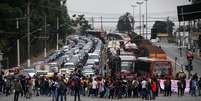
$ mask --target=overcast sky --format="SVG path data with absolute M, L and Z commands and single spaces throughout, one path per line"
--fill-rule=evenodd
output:
M 130 12 L 132 15 L 133 10 L 131 6 L 132 5 L 137 5 L 136 2 L 139 1 L 143 1 L 145 0 L 67 0 L 67 4 L 68 10 L 70 15 L 75 14 L 85 14 L 86 17 L 96 16 L 94 17 L 102 16 L 108 18 L 117 18 L 121 15 L 122 15 L 126 12 Z M 149 20 L 153 17 L 165 17 L 170 16 L 170 18 L 177 18 L 177 6 L 180 5 L 189 4 L 188 0 L 148 0 L 148 16 Z M 139 6 L 135 7 L 135 14 L 136 20 L 139 19 Z M 145 14 L 145 1 L 144 3 L 142 6 L 142 14 Z M 114 24 L 108 24 L 111 25 L 116 25 Z M 108 19 L 103 19 L 106 20 Z M 106 25 L 108 25 L 107 23 Z

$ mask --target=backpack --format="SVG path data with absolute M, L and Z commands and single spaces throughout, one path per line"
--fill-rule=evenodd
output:
M 135 80 L 133 83 L 133 88 L 137 88 L 139 84 L 138 81 Z
M 55 82 L 52 82 L 51 86 L 51 90 L 54 90 L 52 91 L 56 90 L 56 86 Z
M 196 88 L 197 84 L 196 85 L 196 80 L 192 80 L 192 87 L 195 88 Z
M 74 87 L 78 87 L 80 82 L 80 80 L 77 76 L 73 78 L 71 82 L 71 86 Z

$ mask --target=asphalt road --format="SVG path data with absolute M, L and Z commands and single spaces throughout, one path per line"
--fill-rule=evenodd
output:
M 152 101 L 200 101 L 201 97 L 200 96 L 194 97 L 187 95 L 180 97 L 178 97 L 175 93 L 173 96 L 169 97 L 165 97 L 162 95 L 159 96 L 161 97 L 158 97 L 154 100 Z M 116 99 L 100 98 L 85 97 L 81 96 L 81 101 L 146 101 L 148 100 L 144 100 L 140 98 L 128 98 Z M 51 98 L 52 97 L 40 96 L 38 97 L 32 97 L 31 99 L 27 99 L 23 97 L 19 97 L 19 100 L 17 101 L 52 101 Z M 13 95 L 9 96 L 1 96 L 0 94 L 0 101 L 13 101 Z M 67 96 L 67 101 L 74 101 L 73 96 Z
M 161 46 L 164 51 L 169 55 L 167 56 L 173 60 L 175 60 L 175 57 L 177 57 L 177 64 L 182 65 L 184 66 L 188 64 L 186 57 L 186 53 L 184 49 L 182 49 L 182 56 L 180 56 L 180 52 L 177 46 L 173 44 L 163 43 L 161 43 Z M 201 60 L 196 58 L 195 57 L 192 63 L 193 65 L 193 69 L 192 73 L 198 73 L 199 76 L 201 76 Z M 185 68 L 184 69 L 185 71 Z

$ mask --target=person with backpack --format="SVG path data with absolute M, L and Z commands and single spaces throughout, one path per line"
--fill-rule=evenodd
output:
M 59 101 L 59 97 L 60 99 L 60 101 L 64 101 L 63 100 L 65 87 L 64 81 L 63 83 L 62 77 L 59 77 L 58 79 L 58 83 L 57 88 L 56 86 L 57 92 L 56 101 Z
M 191 82 L 191 88 L 190 86 L 191 90 L 191 96 L 196 96 L 196 93 L 197 83 L 196 79 L 192 79 Z
M 134 99 L 136 96 L 138 99 L 138 88 L 139 84 L 138 80 L 134 79 L 132 82 L 133 95 Z
M 58 82 L 54 79 L 52 80 L 51 81 L 50 91 L 51 90 L 52 101 L 56 101 L 56 88 L 58 84 Z
M 201 76 L 198 82 L 198 88 L 199 96 L 201 96 Z
M 72 79 L 71 85 L 72 85 L 74 92 L 74 101 L 76 101 L 77 97 L 78 99 L 78 101 L 80 101 L 80 94 L 81 82 L 80 78 L 78 74 L 74 74 L 71 79 Z
M 14 101 L 18 101 L 19 95 L 22 90 L 22 86 L 19 80 L 16 80 L 14 87 L 15 92 L 14 93 Z

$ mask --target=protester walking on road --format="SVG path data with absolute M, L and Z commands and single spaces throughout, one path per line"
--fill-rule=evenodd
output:
M 153 81 L 151 82 L 152 94 L 152 99 L 155 99 L 158 87 L 157 89 L 157 86 L 156 81 L 151 80 Z
M 71 83 L 73 87 L 74 91 L 74 101 L 76 101 L 78 97 L 78 101 L 80 101 L 80 94 L 81 82 L 80 78 L 78 74 L 74 74 L 71 79 L 72 79 L 72 83 Z
M 191 87 L 190 85 L 191 91 L 191 96 L 196 96 L 196 93 L 197 83 L 196 79 L 193 79 L 190 81 L 191 85 L 190 83 Z
M 147 98 L 147 82 L 145 78 L 144 77 L 142 83 L 141 81 L 142 89 L 142 99 Z
M 186 81 L 183 77 L 181 80 L 181 96 L 184 96 L 184 94 L 186 86 Z
M 198 82 L 198 88 L 199 96 L 201 96 L 201 76 Z
M 139 84 L 138 80 L 134 79 L 132 82 L 133 95 L 134 99 L 136 96 L 138 99 L 138 92 L 139 86 L 138 88 Z
M 22 86 L 19 80 L 16 80 L 14 87 L 15 92 L 14 95 L 14 101 L 18 101 L 19 95 L 22 90 Z
M 59 77 L 58 79 L 57 92 L 56 101 L 59 101 L 59 97 L 60 99 L 60 101 L 64 101 L 63 100 L 65 87 L 64 81 L 63 83 L 62 77 Z

